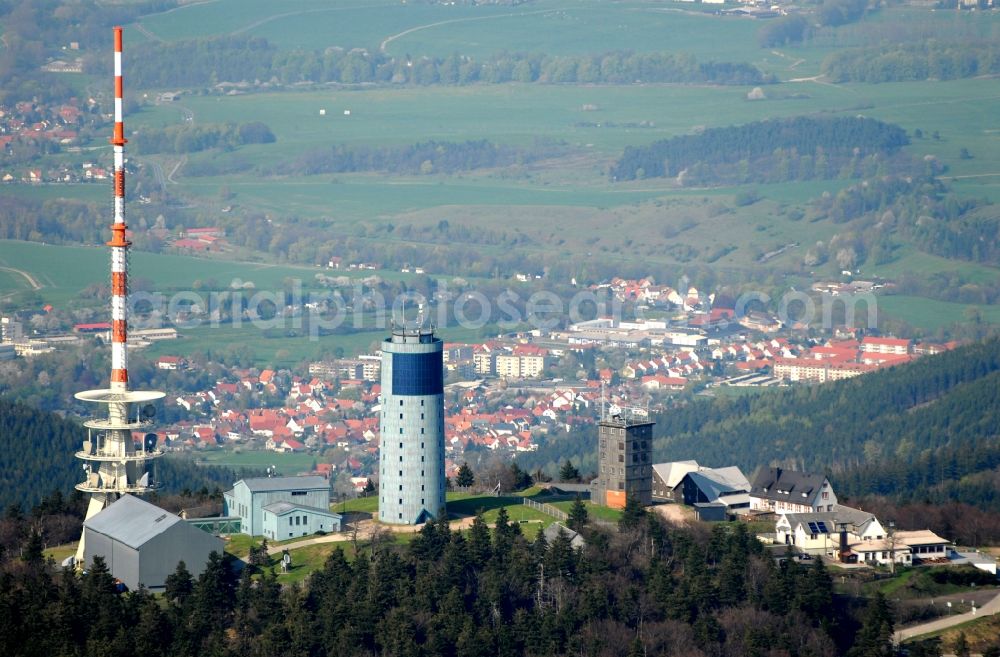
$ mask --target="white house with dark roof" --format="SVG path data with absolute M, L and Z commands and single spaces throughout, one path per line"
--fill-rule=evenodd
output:
M 750 510 L 779 513 L 831 512 L 837 504 L 837 498 L 826 475 L 792 471 L 779 468 L 761 468 L 754 478 L 750 492 Z
M 831 512 L 780 513 L 775 525 L 776 541 L 795 547 L 804 552 L 833 555 L 840 549 L 840 531 L 847 531 L 846 539 L 849 545 L 881 543 L 885 538 L 886 533 L 880 522 L 873 514 L 842 505 L 836 504 Z
M 202 573 L 213 551 L 223 554 L 224 545 L 221 539 L 193 526 L 176 515 L 131 495 L 125 495 L 84 523 L 84 568 L 91 567 L 95 557 L 102 557 L 113 576 L 133 590 L 142 585 L 149 589 L 163 588 L 167 577 L 175 571 L 181 560 L 195 578 Z

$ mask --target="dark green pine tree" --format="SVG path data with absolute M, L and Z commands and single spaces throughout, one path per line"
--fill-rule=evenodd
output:
M 475 568 L 480 569 L 489 561 L 492 551 L 490 532 L 481 512 L 476 514 L 469 532 L 468 543 L 468 550 L 471 563 Z
M 460 467 L 456 475 L 455 484 L 460 487 L 471 487 L 475 482 L 474 473 L 467 463 L 463 463 Z
M 618 524 L 621 531 L 628 531 L 632 529 L 640 527 L 646 518 L 646 512 L 641 503 L 635 496 L 628 496 L 620 519 Z
M 589 520 L 588 511 L 580 496 L 578 494 L 568 514 L 567 526 L 572 529 L 578 532 L 587 524 Z
M 560 481 L 567 482 L 577 482 L 580 478 L 580 474 L 578 470 L 568 458 L 560 469 L 559 473 Z
M 893 640 L 893 621 L 889 604 L 882 592 L 876 592 L 875 598 L 867 607 L 861 628 L 855 637 L 854 645 L 848 653 L 848 657 L 893 657 L 894 653 Z
M 164 596 L 166 600 L 180 607 L 184 607 L 190 596 L 193 591 L 194 583 L 191 573 L 187 569 L 184 561 L 179 561 L 174 572 L 165 579 L 165 591 Z

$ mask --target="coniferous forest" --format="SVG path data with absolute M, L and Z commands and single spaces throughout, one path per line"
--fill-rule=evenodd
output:
M 574 550 L 566 533 L 529 542 L 502 512 L 492 533 L 480 515 L 465 535 L 442 523 L 428 523 L 406 548 L 383 542 L 363 547 L 355 559 L 337 549 L 303 585 L 280 587 L 271 571 L 252 579 L 249 566 L 235 577 L 221 558 L 213 557 L 203 575 L 193 579 L 183 565 L 169 578 L 162 598 L 140 590 L 119 595 L 104 563 L 97 563 L 85 576 L 56 572 L 43 561 L 38 541 L 28 534 L 20 555 L 8 559 L 0 575 L 0 653 L 11 656 L 292 656 L 351 655 L 478 657 L 511 657 L 523 655 L 666 656 L 857 656 L 891 654 L 892 619 L 885 599 L 877 598 L 865 607 L 834 594 L 830 575 L 819 560 L 806 567 L 787 559 L 779 565 L 741 525 L 719 525 L 710 531 L 670 529 L 638 508 L 628 510 L 618 528 L 584 528 L 587 546 Z
M 26 508 L 33 507 L 52 494 L 57 493 L 68 498 L 72 495 L 74 486 L 82 480 L 79 463 L 74 457 L 86 435 L 86 430 L 77 423 L 24 405 L 0 399 L 0 439 L 5 447 L 0 452 L 0 509 L 13 505 Z M 230 486 L 238 474 L 224 468 L 199 467 L 190 462 L 168 458 L 157 460 L 156 465 L 158 478 L 169 484 L 166 493 L 204 489 L 210 491 Z

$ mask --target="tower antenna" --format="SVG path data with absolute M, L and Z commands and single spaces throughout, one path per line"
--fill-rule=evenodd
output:
M 159 485 L 150 469 L 151 462 L 164 454 L 156 445 L 155 434 L 147 434 L 138 450 L 133 437 L 133 432 L 143 432 L 152 426 L 156 409 L 149 403 L 165 396 L 161 391 L 130 391 L 127 358 L 128 252 L 127 226 L 125 222 L 125 192 L 124 147 L 126 143 L 123 121 L 122 27 L 114 27 L 114 130 L 110 140 L 114 155 L 113 184 L 113 217 L 111 240 L 105 244 L 111 249 L 111 371 L 109 388 L 79 392 L 74 396 L 80 401 L 107 405 L 107 417 L 85 421 L 89 436 L 76 456 L 84 462 L 85 480 L 74 487 L 90 495 L 85 522 L 127 493 L 142 494 L 157 489 Z M 82 536 L 76 555 L 77 566 L 84 566 L 85 546 Z

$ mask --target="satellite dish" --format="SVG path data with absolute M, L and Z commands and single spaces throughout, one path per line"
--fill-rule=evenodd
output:
M 141 410 L 141 414 L 143 418 L 148 420 L 154 418 L 156 414 L 156 407 L 152 404 L 145 404 Z
M 145 451 L 154 451 L 156 447 L 157 441 L 157 436 L 154 432 L 145 434 L 143 443 Z
M 617 416 L 621 416 L 622 410 L 618 405 L 613 403 L 609 408 L 609 414 L 614 417 Z

